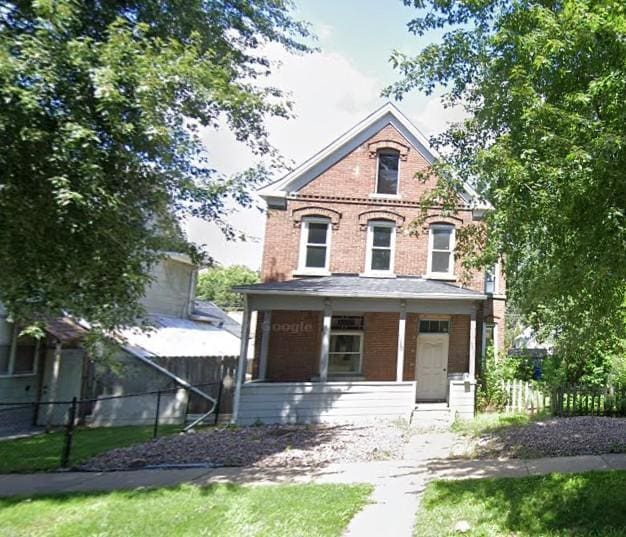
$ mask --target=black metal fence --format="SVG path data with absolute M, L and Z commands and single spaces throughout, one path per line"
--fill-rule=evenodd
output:
M 217 424 L 219 419 L 223 388 L 223 382 L 213 382 L 188 387 L 178 386 L 173 388 L 121 395 L 105 395 L 89 399 L 81 399 L 27 402 L 0 402 L 0 436 L 19 436 L 35 432 L 63 432 L 62 450 L 59 455 L 61 468 L 68 467 L 75 441 L 75 431 L 77 427 L 93 428 L 98 427 L 141 426 L 149 428 L 152 438 L 157 438 L 164 426 L 168 426 L 168 433 L 172 433 L 172 428 L 186 431 L 198 426 Z M 202 414 L 192 414 L 194 407 L 198 409 L 197 399 L 203 399 L 206 404 Z M 214 402 L 204 397 L 199 393 L 208 394 Z

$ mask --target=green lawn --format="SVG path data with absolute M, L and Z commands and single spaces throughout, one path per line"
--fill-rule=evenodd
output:
M 459 521 L 467 521 L 472 529 L 463 535 L 486 537 L 601 537 L 626 536 L 626 471 L 609 471 L 578 474 L 555 474 L 515 479 L 494 479 L 433 482 L 427 487 L 419 511 L 414 535 L 421 537 L 435 537 L 461 535 L 453 529 Z
M 452 429 L 456 432 L 472 437 L 477 437 L 487 433 L 494 432 L 509 427 L 526 425 L 535 419 L 539 419 L 539 415 L 535 416 L 531 416 L 524 414 L 485 413 L 484 413 L 480 413 L 470 420 L 458 420 L 454 422 Z
M 64 436 L 64 432 L 60 431 L 14 440 L 0 441 L 0 473 L 44 471 L 53 470 L 59 468 Z M 99 453 L 118 447 L 122 447 L 152 439 L 153 428 L 149 426 L 143 427 L 129 426 L 127 427 L 89 428 L 77 428 L 74 432 L 70 464 L 77 464 Z M 180 430 L 180 426 L 159 426 L 159 436 L 171 434 Z
M 176 488 L 92 494 L 74 494 L 40 497 L 25 501 L 16 499 L 0 500 L 0 534 L 15 537 L 145 537 L 214 536 L 321 537 L 340 536 L 350 520 L 366 503 L 371 492 L 369 486 L 327 485 L 285 485 L 250 487 L 230 485 L 217 485 L 205 487 L 184 485 Z

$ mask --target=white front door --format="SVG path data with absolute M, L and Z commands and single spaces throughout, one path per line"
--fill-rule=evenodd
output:
M 447 369 L 449 338 L 448 334 L 440 333 L 433 333 L 431 334 L 419 334 L 418 339 L 416 362 L 417 400 L 445 400 L 447 393 Z

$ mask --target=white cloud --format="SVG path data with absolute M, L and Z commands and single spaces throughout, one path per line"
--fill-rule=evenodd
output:
M 383 86 L 382 81 L 362 73 L 345 57 L 333 52 L 324 52 L 305 55 L 289 55 L 280 48 L 268 48 L 268 56 L 273 60 L 282 64 L 271 77 L 269 83 L 291 93 L 296 118 L 291 120 L 271 119 L 267 123 L 271 141 L 285 157 L 298 163 L 310 157 L 336 137 L 343 133 L 381 104 L 380 91 Z M 260 268 L 264 222 L 264 216 L 255 210 L 241 210 L 232 215 L 231 222 L 239 230 L 249 235 L 252 241 L 243 243 L 226 241 L 216 226 L 198 219 L 190 219 L 187 223 L 187 232 L 194 242 L 205 245 L 210 255 L 223 264 L 244 264 L 254 268 Z M 246 147 L 237 142 L 227 129 L 203 132 L 203 139 L 214 167 L 224 173 L 231 174 L 249 167 L 255 160 Z

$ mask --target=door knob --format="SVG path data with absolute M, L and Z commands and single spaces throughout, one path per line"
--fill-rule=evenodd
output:
M 444 373 L 446 371 L 448 370 L 445 368 L 443 368 Z

